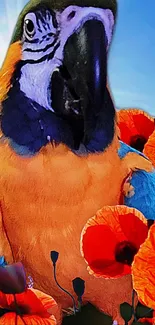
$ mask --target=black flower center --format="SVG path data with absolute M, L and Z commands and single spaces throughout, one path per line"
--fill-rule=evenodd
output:
M 128 241 L 125 241 L 118 243 L 115 249 L 115 260 L 118 262 L 123 263 L 121 264 L 126 264 L 130 266 L 132 264 L 134 257 L 138 250 L 135 245 Z
M 147 141 L 147 140 L 144 136 L 140 135 L 137 135 L 132 137 L 130 142 L 130 146 L 139 151 L 142 152 Z

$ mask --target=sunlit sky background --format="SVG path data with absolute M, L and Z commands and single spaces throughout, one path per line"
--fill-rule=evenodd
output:
M 136 107 L 141 108 L 155 115 L 155 0 L 118 0 L 118 12 L 116 28 L 113 41 L 110 52 L 109 59 L 109 80 L 116 106 L 119 108 L 126 107 Z M 5 56 L 7 49 L 18 15 L 23 7 L 28 2 L 25 0 L 0 0 L 0 65 L 1 65 Z

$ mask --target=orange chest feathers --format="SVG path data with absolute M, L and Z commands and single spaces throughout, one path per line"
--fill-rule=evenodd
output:
M 72 153 L 65 147 L 61 145 L 54 149 L 51 144 L 40 151 L 38 155 L 30 158 L 24 158 L 16 155 L 10 148 L 6 142 L 0 148 L 0 196 L 1 204 L 4 220 L 8 230 L 26 227 L 34 228 L 36 232 L 46 227 L 59 228 L 61 223 L 68 225 L 72 223 L 72 221 L 77 223 L 77 227 L 82 228 L 88 218 L 92 216 L 97 210 L 105 205 L 110 205 L 117 204 L 120 196 L 120 189 L 124 175 L 122 175 L 121 162 L 115 151 L 110 150 L 100 155 L 94 155 L 87 157 L 78 157 Z

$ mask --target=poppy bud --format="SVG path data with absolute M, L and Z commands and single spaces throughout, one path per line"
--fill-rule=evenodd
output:
M 51 251 L 51 254 L 50 252 L 51 259 L 53 263 L 53 265 L 55 265 L 58 259 L 59 255 L 60 254 L 56 251 Z
M 80 301 L 84 293 L 85 289 L 85 281 L 80 278 L 76 277 L 78 278 L 76 278 L 72 281 L 73 285 L 74 292 L 75 292 L 79 299 Z

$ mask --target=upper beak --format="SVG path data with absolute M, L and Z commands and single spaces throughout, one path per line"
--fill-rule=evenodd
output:
M 89 140 L 94 129 L 96 125 L 96 121 L 104 107 L 105 94 L 107 79 L 107 49 L 108 43 L 103 23 L 99 20 L 96 19 L 86 20 L 81 29 L 76 32 L 69 37 L 64 48 L 64 65 L 70 76 L 71 76 L 72 82 L 75 92 L 80 99 L 82 114 L 84 118 L 84 142 Z

